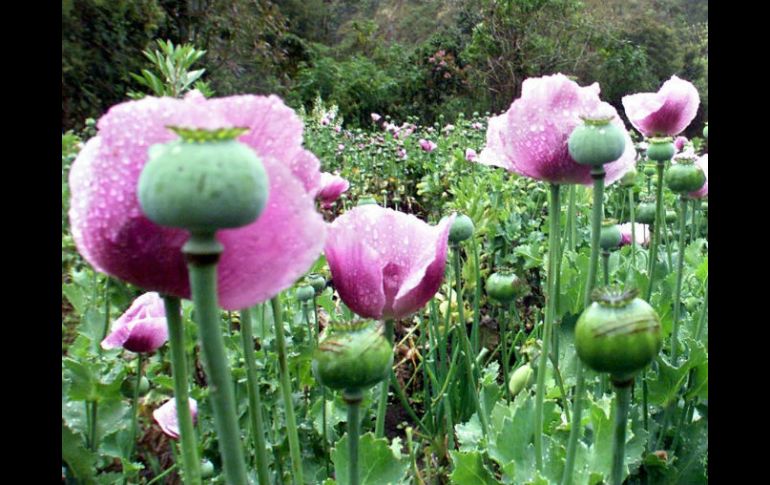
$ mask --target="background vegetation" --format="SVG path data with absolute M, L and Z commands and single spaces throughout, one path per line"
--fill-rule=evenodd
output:
M 559 72 L 574 76 L 582 85 L 599 81 L 604 98 L 620 108 L 620 97 L 629 93 L 655 90 L 674 73 L 694 83 L 702 96 L 700 112 L 686 135 L 691 138 L 708 117 L 708 1 L 700 0 L 153 0 L 62 0 L 62 129 L 82 129 L 85 119 L 97 116 L 141 86 L 129 75 L 149 66 L 141 51 L 154 48 L 154 39 L 168 39 L 175 43 L 189 42 L 208 53 L 195 65 L 206 70 L 205 81 L 218 96 L 239 93 L 279 93 L 294 107 L 310 108 L 317 95 L 338 106 L 347 127 L 367 126 L 372 111 L 402 120 L 411 115 L 428 125 L 442 115 L 452 123 L 459 113 L 501 112 L 519 95 L 524 78 Z

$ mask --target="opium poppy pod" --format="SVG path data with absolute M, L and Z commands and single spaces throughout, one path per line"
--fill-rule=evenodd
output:
M 696 160 L 695 164 L 700 167 L 704 174 L 706 178 L 705 182 L 701 188 L 688 194 L 692 198 L 708 198 L 708 154 L 706 154 Z
M 658 354 L 662 345 L 662 337 L 659 317 L 649 304 L 636 297 L 636 291 L 622 291 L 612 288 L 596 288 L 592 294 L 594 302 L 580 315 L 575 328 L 575 345 L 578 355 L 584 363 L 594 370 L 609 373 L 614 381 L 622 383 L 627 381 L 651 362 Z
M 139 353 L 151 352 L 162 346 L 168 339 L 168 330 L 164 304 L 160 296 L 156 293 L 146 293 L 135 299 L 128 310 L 119 317 L 112 326 L 111 331 L 100 345 L 105 349 L 112 349 L 122 347 L 127 350 Z
M 329 225 L 325 251 L 334 284 L 341 298 L 352 311 L 363 317 L 377 319 L 401 319 L 423 307 L 438 290 L 443 279 L 447 256 L 449 231 L 455 219 L 455 215 L 445 218 L 436 226 L 431 226 L 413 216 L 375 205 L 360 205 L 342 215 Z
M 624 148 L 617 160 L 603 166 L 606 173 L 605 183 L 610 184 L 622 177 L 624 173 L 633 167 L 636 154 L 633 144 L 622 122 L 614 108 L 599 99 L 599 84 L 583 87 L 561 74 L 527 79 L 523 83 L 521 97 L 515 100 L 506 113 L 489 119 L 486 147 L 475 161 L 487 165 L 498 166 L 520 175 L 555 184 L 594 184 L 591 175 L 591 166 L 578 163 L 569 153 L 568 140 L 574 129 L 584 123 L 581 117 L 600 113 L 611 119 L 610 123 L 623 132 Z
M 314 206 L 321 176 L 318 159 L 302 147 L 302 122 L 279 98 L 245 95 L 207 100 L 195 91 L 183 99 L 148 97 L 114 106 L 98 121 L 98 135 L 88 141 L 73 164 L 70 174 L 71 199 L 70 220 L 74 240 L 80 253 L 98 270 L 146 289 L 185 298 L 190 296 L 187 266 L 181 249 L 190 237 L 188 230 L 157 225 L 140 208 L 137 192 L 139 176 L 148 161 L 150 146 L 178 141 L 179 135 L 167 127 L 180 127 L 209 131 L 237 128 L 249 130 L 235 138 L 259 158 L 267 175 L 269 187 L 266 203 L 258 219 L 242 227 L 219 230 L 216 238 L 224 247 L 217 269 L 218 300 L 223 309 L 236 310 L 267 300 L 290 286 L 307 271 L 320 254 L 325 236 L 325 223 Z
M 331 327 L 328 333 L 323 337 L 314 353 L 312 368 L 317 379 L 324 385 L 332 389 L 341 390 L 354 394 L 371 387 L 385 378 L 393 360 L 393 352 L 390 344 L 383 334 L 382 325 L 364 321 L 345 325 Z

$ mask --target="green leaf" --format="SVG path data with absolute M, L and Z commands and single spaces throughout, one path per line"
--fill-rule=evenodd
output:
M 673 403 L 678 398 L 678 394 L 681 388 L 686 382 L 688 374 L 691 369 L 703 366 L 707 368 L 708 360 L 708 356 L 704 347 L 698 342 L 688 339 L 682 342 L 689 343 L 690 352 L 687 360 L 676 368 L 662 355 L 657 358 L 658 366 L 658 372 L 648 381 L 649 399 L 650 403 L 666 407 Z M 702 371 L 700 376 L 703 377 Z
M 388 445 L 388 440 L 384 438 L 376 439 L 372 433 L 367 433 L 360 436 L 359 445 L 359 459 L 360 485 L 396 485 L 402 480 L 407 471 L 409 464 L 406 458 L 396 456 Z M 337 485 L 349 485 L 348 458 L 348 435 L 346 434 L 337 443 L 332 453 L 332 460 L 334 464 Z
M 468 422 L 455 425 L 455 431 L 460 450 L 463 451 L 469 451 L 478 449 L 480 441 L 483 439 L 483 435 L 478 415 L 475 412 Z
M 70 283 L 62 285 L 62 292 L 75 310 L 76 313 L 82 315 L 85 310 L 87 300 L 82 290 L 78 285 Z
M 69 358 L 64 358 L 63 362 L 66 369 L 64 377 L 70 382 L 69 398 L 74 401 L 92 401 L 97 399 L 96 384 L 97 380 L 93 373 L 91 368 L 81 363 Z
M 457 485 L 499 485 L 500 483 L 494 477 L 490 471 L 484 466 L 481 453 L 477 451 L 465 452 L 457 452 L 453 451 L 451 454 L 454 465 L 454 469 L 450 477 L 451 483 Z
M 80 437 L 71 430 L 64 424 L 62 424 L 62 459 L 68 466 L 73 476 L 79 480 L 82 484 L 90 484 L 94 483 L 94 474 L 97 455 L 86 449 Z

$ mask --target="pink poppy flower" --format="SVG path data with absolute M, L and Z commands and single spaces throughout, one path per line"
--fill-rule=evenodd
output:
M 325 247 L 325 252 L 335 286 L 341 298 L 350 309 L 362 317 L 380 319 L 401 319 L 423 307 L 439 289 L 443 277 L 447 257 L 448 237 L 455 214 L 443 220 L 436 226 L 431 226 L 413 216 L 375 205 L 363 205 L 350 210 L 331 223 Z
M 160 427 L 164 434 L 175 440 L 179 439 L 180 435 L 175 397 L 167 401 L 153 412 L 153 417 Z M 197 418 L 197 402 L 194 398 L 189 398 L 189 406 L 192 419 L 194 424 Z
M 676 151 L 678 152 L 682 151 L 685 146 L 688 142 L 687 138 L 683 136 L 678 136 L 674 141 L 674 146 Z
M 697 89 L 689 82 L 681 79 L 673 75 L 661 88 L 657 93 L 640 93 L 623 97 L 622 101 L 626 114 L 633 126 L 647 137 L 662 136 L 674 136 L 682 132 L 696 116 L 700 101 Z
M 376 113 L 371 113 L 371 117 L 372 121 L 376 123 L 377 122 L 381 119 L 381 115 L 380 115 Z
M 334 174 L 323 172 L 321 178 L 321 189 L 318 194 L 317 197 L 321 199 L 323 207 L 327 209 L 331 208 L 334 202 L 339 198 L 341 194 L 348 190 L 349 186 L 349 182 L 344 178 Z
M 168 330 L 163 300 L 158 293 L 151 292 L 139 296 L 131 305 L 128 310 L 119 317 L 112 326 L 111 331 L 101 343 L 103 349 L 113 349 L 122 347 L 130 351 L 140 353 L 151 352 L 162 346 L 168 340 Z
M 471 124 L 471 126 L 473 129 L 480 130 L 484 127 L 483 126 L 480 122 L 475 122 Z
M 397 151 L 397 155 L 401 160 L 405 160 L 409 158 L 408 157 L 406 150 L 403 148 L 398 148 Z
M 635 223 L 634 231 L 636 238 L 636 243 L 640 245 L 645 245 L 649 243 L 650 239 L 650 232 L 649 225 L 645 224 Z M 618 225 L 622 238 L 620 244 L 622 246 L 631 244 L 632 239 L 631 222 Z
M 247 226 L 218 232 L 217 237 L 224 247 L 218 267 L 219 305 L 228 310 L 244 308 L 269 299 L 290 286 L 312 265 L 322 249 L 326 226 L 313 201 L 321 178 L 318 158 L 302 147 L 302 121 L 278 97 L 245 95 L 208 100 L 195 91 L 184 99 L 146 97 L 114 106 L 98 122 L 98 134 L 88 142 L 73 164 L 70 175 L 71 199 L 70 218 L 73 236 L 79 251 L 96 269 L 146 289 L 188 298 L 190 293 L 186 264 L 180 249 L 189 237 L 188 231 L 158 226 L 143 215 L 137 199 L 137 180 L 148 158 L 148 148 L 155 144 L 168 142 L 178 137 L 167 126 L 202 128 L 244 127 L 250 130 L 237 139 L 251 147 L 260 158 L 269 176 L 270 192 L 266 208 L 258 220 Z
M 468 148 L 467 148 L 465 152 L 465 159 L 468 161 L 474 161 L 477 157 L 477 153 L 474 149 Z
M 699 158 L 695 160 L 695 164 L 700 166 L 706 176 L 706 181 L 702 188 L 694 192 L 689 193 L 689 196 L 695 198 L 708 198 L 708 153 Z
M 578 164 L 569 154 L 567 141 L 574 128 L 583 123 L 581 116 L 594 116 L 598 114 L 614 116 L 611 122 L 625 129 L 623 123 L 612 106 L 599 100 L 599 84 L 583 87 L 561 74 L 537 78 L 529 78 L 523 82 L 521 98 L 515 100 L 507 112 L 489 119 L 487 133 L 487 145 L 475 161 L 483 164 L 501 167 L 524 176 L 556 184 L 592 184 L 590 166 Z M 603 165 L 606 172 L 605 184 L 609 185 L 620 178 L 633 167 L 636 153 L 630 136 L 626 134 L 625 151 L 619 160 Z
M 437 144 L 431 141 L 424 139 L 420 139 L 418 143 L 423 150 L 429 153 L 433 151 L 437 148 Z

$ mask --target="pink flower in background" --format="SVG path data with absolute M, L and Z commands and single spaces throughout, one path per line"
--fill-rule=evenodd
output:
M 334 202 L 339 198 L 341 194 L 348 190 L 349 186 L 349 182 L 344 178 L 334 174 L 323 172 L 321 178 L 321 189 L 317 196 L 322 202 L 323 207 L 327 209 L 331 208 Z
M 342 129 L 340 125 L 338 125 L 334 127 L 334 131 L 338 133 L 339 133 L 343 130 Z
M 321 120 L 321 122 L 320 122 L 322 126 L 326 126 L 329 125 L 330 121 L 330 120 L 328 117 L 324 116 Z
M 160 427 L 164 434 L 175 440 L 179 439 L 180 435 L 175 397 L 167 401 L 153 412 L 153 417 Z M 189 398 L 189 410 L 194 424 L 197 417 L 197 402 L 194 398 Z
M 331 223 L 325 247 L 325 252 L 335 286 L 341 298 L 350 309 L 362 317 L 380 319 L 401 319 L 416 311 L 426 304 L 438 290 L 443 278 L 447 255 L 448 237 L 455 215 L 445 218 L 436 226 L 431 226 L 413 216 L 375 205 L 363 205 L 350 210 Z
M 122 347 L 130 351 L 140 353 L 151 352 L 162 346 L 168 339 L 168 330 L 163 300 L 157 293 L 151 292 L 139 296 L 131 305 L 127 311 L 118 318 L 112 326 L 111 331 L 100 345 L 105 349 L 113 349 Z
M 675 150 L 678 152 L 682 151 L 685 146 L 688 142 L 687 138 L 683 136 L 678 136 L 674 141 Z
M 403 147 L 399 147 L 397 150 L 397 154 L 400 159 L 404 160 L 408 159 L 408 156 L 406 151 Z
M 635 223 L 634 230 L 637 244 L 644 245 L 648 244 L 650 240 L 650 230 L 648 225 L 646 224 Z M 620 246 L 631 244 L 632 238 L 631 222 L 618 225 L 622 238 L 620 244 Z
M 538 78 L 529 78 L 523 82 L 521 98 L 515 100 L 507 112 L 489 119 L 487 133 L 487 145 L 475 161 L 483 164 L 501 167 L 524 176 L 556 184 L 592 184 L 590 166 L 577 164 L 568 153 L 567 141 L 574 128 L 583 123 L 580 116 L 593 115 L 598 112 L 614 114 L 613 123 L 626 130 L 613 107 L 599 100 L 599 84 L 583 87 L 561 74 Z M 606 172 L 605 184 L 610 185 L 633 167 L 636 153 L 630 137 L 626 134 L 625 151 L 619 160 L 603 165 Z
M 424 139 L 420 139 L 419 142 L 420 147 L 425 151 L 429 153 L 433 151 L 437 148 L 437 144 L 431 141 Z
M 325 225 L 313 202 L 321 179 L 318 158 L 302 147 L 302 121 L 278 97 L 245 95 L 207 100 L 196 91 L 182 99 L 148 97 L 114 106 L 98 122 L 98 134 L 88 142 L 73 164 L 70 174 L 71 200 L 70 219 L 73 236 L 79 251 L 96 269 L 148 290 L 189 298 L 190 293 L 186 263 L 180 249 L 189 237 L 188 231 L 158 226 L 143 215 L 137 200 L 137 180 L 148 158 L 148 148 L 154 144 L 170 142 L 178 137 L 167 126 L 202 128 L 244 127 L 250 130 L 237 139 L 252 148 L 262 161 L 270 179 L 270 193 L 266 208 L 258 220 L 245 227 L 219 231 L 216 236 L 224 248 L 218 267 L 218 289 L 220 306 L 229 310 L 241 309 L 269 299 L 290 286 L 313 264 L 323 248 Z
M 696 116 L 700 101 L 697 89 L 689 82 L 681 79 L 673 75 L 661 88 L 657 93 L 640 93 L 623 97 L 622 101 L 626 114 L 633 126 L 647 137 L 674 136 L 682 132 Z
M 371 113 L 371 117 L 372 121 L 376 123 L 377 122 L 381 119 L 381 115 L 380 115 L 376 113 Z
M 706 181 L 703 187 L 696 191 L 687 194 L 691 197 L 698 198 L 708 198 L 708 154 L 706 154 L 696 160 L 695 163 L 696 165 L 700 166 L 706 176 Z
M 465 159 L 468 161 L 474 161 L 477 157 L 477 153 L 474 149 L 468 148 L 465 152 Z
M 343 144 L 338 144 L 337 150 L 339 151 L 343 151 L 345 149 L 345 145 Z
M 443 129 L 442 131 L 446 133 L 450 133 L 450 132 L 454 131 L 455 127 L 453 124 L 447 124 Z
M 471 124 L 471 127 L 474 129 L 479 130 L 483 129 L 483 125 L 479 122 L 475 122 Z

